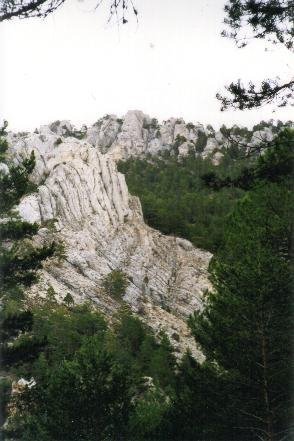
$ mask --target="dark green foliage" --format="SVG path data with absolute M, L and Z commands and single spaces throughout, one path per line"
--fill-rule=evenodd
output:
M 195 146 L 197 154 L 198 153 L 202 153 L 207 143 L 208 137 L 204 131 L 198 130 L 197 135 L 197 140 Z
M 72 361 L 65 360 L 59 365 L 51 369 L 45 377 L 42 384 L 34 388 L 23 397 L 22 408 L 26 411 L 24 420 L 25 424 L 20 439 L 40 440 L 40 433 L 45 433 L 49 439 L 64 441 L 120 439 L 126 433 L 127 415 L 130 405 L 129 383 L 130 381 L 127 369 L 117 363 L 114 357 L 106 350 L 103 342 L 99 336 L 94 336 L 86 341 L 77 352 Z M 37 419 L 39 428 L 35 423 Z
M 244 47 L 252 38 L 264 39 L 274 44 L 278 43 L 284 45 L 288 50 L 293 50 L 294 22 L 294 11 L 293 0 L 228 0 L 224 8 L 226 16 L 224 21 L 228 27 L 229 31 L 223 31 L 222 35 L 226 37 L 233 38 L 239 47 Z M 230 94 L 229 98 L 218 93 L 216 96 L 222 103 L 221 111 L 231 107 L 242 110 L 256 108 L 275 101 L 278 106 L 283 106 L 293 103 L 294 80 L 290 78 L 288 82 L 281 83 L 278 76 L 276 79 L 266 79 L 261 82 L 259 87 L 250 81 L 247 87 L 243 85 L 240 79 L 225 88 Z
M 163 333 L 160 337 L 160 346 L 155 350 L 150 359 L 149 375 L 153 378 L 158 381 L 158 384 L 167 389 L 173 387 L 174 380 L 174 376 L 175 358 L 172 352 L 173 349 L 167 336 Z
M 191 155 L 178 162 L 176 158 L 168 157 L 163 159 L 155 158 L 151 161 L 147 160 L 132 159 L 119 163 L 119 170 L 125 174 L 129 190 L 140 198 L 142 204 L 145 221 L 151 226 L 158 229 L 166 234 L 172 234 L 186 238 L 199 247 L 214 251 L 220 246 L 223 235 L 223 225 L 225 216 L 227 215 L 242 192 L 238 189 L 225 188 L 218 192 L 212 191 L 207 188 L 201 178 L 207 172 L 218 171 L 222 174 L 229 171 L 236 173 L 235 169 L 239 169 L 240 165 L 229 158 L 225 167 L 221 165 L 216 168 L 210 161 Z
M 119 321 L 115 328 L 116 344 L 115 349 L 121 358 L 121 362 L 133 367 L 135 377 L 140 373 L 152 377 L 154 383 L 163 388 L 167 388 L 173 384 L 174 378 L 175 359 L 172 353 L 172 348 L 168 339 L 164 333 L 155 339 L 146 326 L 139 319 L 134 317 L 128 313 L 122 313 L 119 317 Z
M 26 159 L 24 159 L 22 163 L 18 165 L 10 165 L 9 169 L 9 173 L 0 173 L 0 191 L 1 195 L 0 202 L 0 212 L 5 213 L 9 212 L 18 202 L 22 196 L 36 190 L 36 187 L 33 183 L 29 181 L 29 176 L 33 170 L 35 165 L 35 158 L 34 153 L 32 150 L 30 157 Z
M 6 140 L 2 138 L 1 140 L 0 138 L 0 162 L 5 163 L 5 158 L 8 147 L 8 144 Z
M 58 137 L 54 143 L 55 146 L 57 146 L 61 144 L 63 142 L 61 138 L 59 136 L 59 139 Z
M 178 156 L 179 154 L 179 146 L 180 146 L 185 142 L 188 140 L 185 137 L 178 134 L 175 139 L 174 143 L 173 143 L 171 152 L 175 155 Z
M 15 337 L 21 332 L 27 332 L 32 329 L 33 321 L 33 315 L 31 311 L 27 310 L 21 311 L 13 314 L 9 313 L 7 315 L 4 311 L 3 317 L 1 317 L 1 341 L 4 341 L 10 338 Z
M 196 312 L 190 321 L 190 326 L 206 357 L 206 361 L 201 366 L 187 354 L 180 365 L 177 375 L 173 404 L 168 410 L 157 431 L 161 435 L 153 438 L 157 440 L 242 441 L 276 441 L 292 439 L 291 424 L 291 394 L 293 397 L 292 357 L 291 342 L 293 331 L 293 319 L 292 280 L 290 268 L 291 236 L 294 210 L 291 189 L 291 167 L 283 166 L 292 160 L 293 148 L 288 148 L 289 133 L 285 132 L 276 140 L 276 145 L 261 156 L 254 168 L 254 179 L 250 185 L 251 191 L 239 202 L 226 222 L 224 243 L 212 261 L 210 269 L 214 291 L 206 294 L 206 306 L 202 312 Z
M 3 327 L 2 330 L 2 345 L 1 350 L 2 362 L 2 366 L 11 369 L 19 375 L 30 376 L 41 379 L 45 373 L 43 363 L 46 359 L 50 366 L 59 364 L 64 358 L 71 359 L 79 348 L 85 339 L 98 333 L 103 334 L 106 329 L 105 321 L 99 313 L 92 311 L 88 305 L 76 306 L 71 306 L 70 310 L 66 307 L 47 300 L 40 304 L 36 308 L 12 314 L 4 310 L 1 314 Z
M 158 130 L 159 128 L 158 120 L 156 118 L 152 118 L 150 122 L 148 122 L 145 120 L 143 124 L 143 128 L 149 130 Z
M 258 122 L 260 123 L 254 125 L 252 130 L 253 132 L 256 131 L 263 130 L 263 129 L 268 127 L 271 126 L 270 122 L 262 121 Z
M 213 136 L 215 135 L 215 131 L 212 125 L 208 124 L 206 127 L 207 133 L 208 131 L 209 136 Z
M 64 299 L 63 300 L 63 301 L 68 307 L 72 305 L 73 305 L 74 301 L 72 295 L 69 293 L 67 293 Z
M 30 182 L 29 178 L 35 166 L 35 158 L 33 150 L 28 158 L 24 158 L 17 166 L 6 158 L 6 148 L 2 150 L 2 159 L 7 165 L 8 171 L 0 171 L 0 190 L 1 194 L 0 203 L 0 253 L 1 285 L 0 296 L 4 302 L 9 299 L 20 300 L 22 297 L 22 287 L 28 287 L 37 280 L 37 275 L 36 271 L 42 267 L 42 261 L 61 251 L 61 245 L 53 242 L 40 248 L 35 248 L 29 239 L 38 232 L 38 225 L 23 221 L 16 216 L 13 212 L 14 207 L 20 202 L 21 197 L 36 189 L 35 185 Z M 6 143 L 4 139 L 6 124 L 0 132 L 0 144 Z
M 273 132 L 273 133 L 277 134 L 285 128 L 293 128 L 293 122 L 291 121 L 282 122 L 281 120 L 277 120 L 276 124 L 273 123 L 273 120 L 269 120 L 271 121 L 262 121 L 255 125 L 254 125 L 252 130 L 253 132 L 255 131 L 262 130 L 269 127 Z
M 191 123 L 187 123 L 186 126 L 186 127 L 189 131 L 194 129 L 195 127 L 195 125 L 194 124 L 190 122 Z
M 209 362 L 216 362 L 226 373 L 227 398 L 231 405 L 230 418 L 224 421 L 229 433 L 233 425 L 237 430 L 236 438 L 256 440 L 261 433 L 264 440 L 279 440 L 281 435 L 290 440 L 289 423 L 291 416 L 291 337 L 293 330 L 291 275 L 290 266 L 291 234 L 293 215 L 293 198 L 286 171 L 283 180 L 279 169 L 279 182 L 271 182 L 260 179 L 253 188 L 237 205 L 229 219 L 226 229 L 226 241 L 210 264 L 211 279 L 215 290 L 207 294 L 206 307 L 203 312 L 196 312 L 190 322 L 194 334 Z M 270 151 L 260 159 L 257 169 L 265 164 L 282 162 L 287 152 L 282 148 L 277 148 Z M 280 138 L 280 147 L 284 146 Z
M 176 379 L 176 391 L 173 406 L 170 410 L 167 419 L 163 423 L 164 428 L 162 440 L 192 441 L 196 440 L 203 441 L 233 441 L 241 438 L 234 438 L 234 432 L 232 426 L 230 434 L 224 430 L 224 426 L 226 419 L 230 420 L 230 405 L 228 402 L 223 380 L 216 367 L 208 363 L 199 364 L 188 352 L 180 364 Z
M 146 441 L 164 441 L 166 438 L 166 432 L 164 432 L 163 428 L 171 406 L 171 399 L 158 388 L 152 388 L 138 399 L 129 419 L 129 427 L 130 439 L 133 439 L 137 441 L 145 440 Z
M 245 127 L 241 127 L 234 125 L 233 127 L 229 128 L 224 125 L 220 126 L 220 131 L 223 136 L 230 141 L 230 143 L 234 144 L 234 139 L 236 140 L 241 139 L 247 141 L 248 143 L 251 139 L 254 131 L 259 129 L 255 128 L 258 126 L 254 126 L 254 127 L 252 131 Z M 274 127 L 274 124 L 268 123 L 266 126 L 261 124 L 260 123 L 260 127 L 264 128 L 265 127 Z M 236 143 L 238 147 L 238 143 L 236 142 Z
M 40 352 L 45 348 L 46 344 L 46 339 L 32 338 L 25 334 L 18 338 L 16 342 L 12 346 L 7 343 L 2 345 L 1 349 L 2 367 L 6 369 L 13 366 L 17 367 L 33 361 L 37 358 Z
M 260 157 L 258 161 L 255 173 L 255 180 L 267 180 L 271 182 L 279 182 L 293 178 L 294 166 L 294 129 L 287 128 L 280 133 L 275 140 L 272 148 L 268 149 L 265 155 Z
M 92 310 L 89 305 L 71 306 L 70 309 L 64 305 L 58 305 L 48 298 L 49 301 L 40 306 L 33 309 L 34 319 L 34 323 L 31 335 L 35 338 L 46 339 L 46 345 L 45 354 L 50 363 L 58 363 L 65 358 L 71 359 L 76 351 L 81 345 L 84 339 L 97 333 L 103 334 L 106 328 L 106 324 L 101 314 Z
M 103 287 L 105 291 L 108 295 L 112 296 L 117 299 L 121 299 L 124 294 L 126 289 L 128 285 L 128 282 L 126 274 L 123 271 L 119 270 L 113 270 L 104 278 L 103 283 Z
M 0 292 L 1 302 L 0 320 L 1 330 L 1 343 L 0 347 L 1 357 L 1 368 L 8 372 L 8 379 L 12 367 L 20 366 L 31 363 L 46 346 L 46 338 L 30 334 L 33 328 L 33 315 L 31 311 L 23 308 L 24 288 L 31 286 L 37 279 L 37 270 L 41 268 L 44 260 L 52 256 L 58 251 L 60 252 L 60 246 L 53 242 L 38 248 L 34 246 L 30 239 L 38 230 L 38 225 L 23 221 L 12 211 L 23 196 L 36 188 L 29 179 L 35 165 L 34 153 L 17 165 L 11 162 L 6 156 L 7 144 L 4 138 L 6 124 L 0 134 L 0 152 L 1 160 L 7 165 L 7 169 L 0 170 L 0 187 L 1 191 L 0 210 L 0 252 L 1 286 Z
M 49 286 L 47 298 L 29 309 L 10 299 L 1 310 L 2 365 L 17 377 L 34 378 L 37 383 L 14 398 L 15 413 L 4 431 L 4 436 L 23 441 L 221 441 L 290 441 L 290 407 L 292 383 L 291 337 L 293 325 L 291 289 L 293 283 L 290 268 L 293 210 L 292 182 L 293 144 L 293 131 L 287 129 L 277 137 L 273 146 L 259 156 L 243 160 L 228 151 L 219 167 L 209 161 L 191 156 L 179 163 L 173 156 L 146 161 L 130 160 L 119 165 L 126 172 L 132 188 L 140 189 L 144 210 L 157 225 L 193 238 L 198 224 L 207 244 L 219 249 L 211 261 L 210 269 L 213 291 L 206 294 L 204 309 L 195 313 L 190 319 L 191 330 L 207 359 L 201 364 L 188 353 L 177 363 L 171 345 L 165 333 L 154 335 L 146 325 L 132 315 L 125 303 L 108 326 L 101 314 L 87 305 L 74 306 L 72 295 L 64 293 L 62 305 L 56 302 L 54 289 Z M 7 276 L 5 294 L 19 293 L 25 273 L 29 279 L 40 263 L 37 257 L 45 257 L 47 252 L 23 249 L 18 239 L 14 245 L 15 257 L 9 256 L 7 265 L 20 269 L 15 278 Z M 104 288 L 108 294 L 120 300 L 128 284 L 127 276 L 121 270 L 113 270 L 104 279 Z M 11 385 L 3 380 L 0 387 L 3 394 L 2 411 L 5 416 Z M 34 229 L 24 225 L 14 237 L 34 234 Z M 7 238 L 13 235 L 12 224 L 2 236 Z M 234 189 L 237 185 L 246 188 L 246 192 Z M 224 181 L 228 187 L 220 188 Z M 208 241 L 207 230 L 212 238 Z
M 3 273 L 2 276 L 2 290 L 8 290 L 14 286 L 19 284 L 28 287 L 37 280 L 37 276 L 36 271 L 42 267 L 42 262 L 46 259 L 55 255 L 56 245 L 53 241 L 50 245 L 37 249 L 33 248 L 27 244 L 20 243 L 22 244 L 15 243 L 9 249 L 3 248 L 1 249 L 0 258 L 0 266 Z
M 0 429 L 4 423 L 7 417 L 7 406 L 9 402 L 10 398 L 11 388 L 11 381 L 7 378 L 1 378 L 0 381 Z M 0 437 L 1 435 L 1 429 L 0 430 Z
M 288 128 L 280 132 L 273 142 L 270 148 L 264 151 L 266 153 L 258 157 L 257 161 L 252 163 L 251 168 L 246 165 L 241 168 L 237 176 L 231 176 L 221 177 L 214 171 L 208 172 L 201 176 L 201 178 L 205 184 L 207 186 L 215 190 L 218 190 L 225 187 L 235 187 L 247 190 L 257 185 L 258 182 L 265 180 L 269 182 L 280 182 L 286 179 L 290 179 L 293 177 L 294 163 L 294 129 Z
M 279 42 L 283 44 L 289 49 L 293 47 L 293 20 L 294 16 L 293 3 L 291 0 L 229 0 L 225 6 L 226 17 L 225 22 L 231 29 L 231 33 L 224 33 L 224 35 L 234 39 L 239 42 L 238 37 L 245 25 L 249 25 L 253 33 L 254 38 L 259 38 L 266 39 L 275 43 Z M 246 45 L 246 38 L 241 38 L 240 45 Z
M 175 139 L 174 146 L 176 148 L 177 148 L 182 144 L 187 141 L 186 137 L 183 136 L 178 134 Z
M 35 223 L 30 223 L 25 221 L 17 220 L 10 220 L 0 224 L 0 240 L 8 240 L 6 239 L 14 240 L 18 240 L 23 238 L 30 237 L 38 232 L 38 225 Z
M 18 366 L 18 372 L 26 372 L 26 376 L 33 375 L 36 380 L 36 386 L 25 391 L 18 399 L 16 405 L 18 410 L 13 418 L 13 425 L 6 430 L 17 435 L 18 439 L 31 441 L 41 439 L 69 441 L 84 440 L 90 441 L 105 440 L 152 439 L 148 437 L 161 425 L 163 418 L 170 406 L 169 396 L 174 379 L 175 362 L 167 339 L 163 334 L 158 342 L 144 324 L 127 312 L 123 312 L 119 315 L 114 331 L 109 330 L 100 315 L 86 306 L 66 308 L 55 304 L 54 308 L 45 302 L 42 307 L 35 308 L 33 317 L 34 323 L 31 331 L 26 334 L 26 341 L 32 340 L 38 334 L 40 341 L 46 334 L 46 344 L 43 348 L 39 347 L 38 360 L 32 347 L 20 344 L 21 335 L 12 346 L 15 350 L 19 346 L 28 351 L 24 355 L 24 366 Z M 147 376 L 152 376 L 150 385 Z M 11 351 L 10 356 L 17 354 Z
M 247 87 L 239 81 L 236 83 L 232 83 L 225 88 L 232 96 L 232 98 L 224 96 L 218 93 L 216 94 L 217 99 L 221 101 L 222 105 L 221 109 L 222 111 L 232 107 L 232 108 L 240 110 L 256 108 L 275 101 L 279 107 L 283 107 L 287 105 L 287 103 L 291 104 L 293 100 L 294 85 L 294 81 L 290 81 L 287 83 L 282 84 L 276 80 L 266 80 L 262 81 L 259 87 L 258 87 L 250 81 Z
M 8 121 L 4 121 L 3 125 L 0 129 L 0 162 L 5 163 L 6 161 L 6 155 L 8 147 L 8 144 L 5 138 L 4 137 L 6 134 L 6 129 L 8 125 Z

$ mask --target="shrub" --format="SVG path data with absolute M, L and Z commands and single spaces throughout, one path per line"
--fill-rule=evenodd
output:
M 207 143 L 207 139 L 208 139 L 207 135 L 203 132 L 202 131 L 198 131 L 198 135 L 197 140 L 195 144 L 196 152 L 198 153 L 202 153 Z
M 61 144 L 62 142 L 62 140 L 59 136 L 59 139 L 58 137 L 54 143 L 54 146 L 57 146 Z
M 159 127 L 158 120 L 156 118 L 152 118 L 150 122 L 147 122 L 145 119 L 143 123 L 143 128 L 148 130 L 152 129 L 150 130 L 155 130 L 159 129 Z
M 194 129 L 195 127 L 195 125 L 193 123 L 189 122 L 186 126 L 186 127 L 189 131 Z
M 117 299 L 121 299 L 125 292 L 128 285 L 128 281 L 127 276 L 124 272 L 118 269 L 112 271 L 104 278 L 103 283 L 103 287 L 106 293 L 111 296 Z

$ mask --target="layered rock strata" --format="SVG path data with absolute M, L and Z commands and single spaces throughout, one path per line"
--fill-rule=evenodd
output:
M 18 208 L 20 215 L 25 219 L 42 225 L 35 240 L 40 243 L 53 238 L 65 244 L 65 258 L 60 261 L 56 259 L 47 262 L 41 273 L 40 282 L 32 288 L 31 296 L 45 295 L 49 288 L 53 288 L 57 296 L 61 301 L 69 292 L 77 303 L 88 299 L 108 315 L 112 315 L 121 305 L 122 301 L 113 298 L 105 293 L 102 287 L 104 277 L 113 270 L 120 269 L 127 274 L 129 284 L 123 300 L 150 325 L 156 330 L 164 329 L 173 341 L 176 351 L 183 352 L 188 346 L 196 356 L 200 356 L 186 326 L 186 318 L 196 309 L 201 308 L 203 293 L 209 286 L 207 275 L 207 269 L 211 254 L 193 247 L 191 243 L 183 239 L 167 236 L 147 226 L 144 222 L 139 199 L 129 194 L 123 175 L 117 171 L 112 152 L 104 154 L 97 147 L 82 139 L 60 132 L 60 123 L 57 128 L 44 126 L 37 133 L 17 135 L 9 134 L 10 153 L 16 161 L 34 151 L 36 158 L 36 166 L 32 178 L 38 186 L 37 192 L 23 198 Z M 133 135 L 135 143 L 136 135 L 134 131 Z M 67 133 L 72 128 L 66 127 Z M 55 227 L 49 226 L 54 221 Z

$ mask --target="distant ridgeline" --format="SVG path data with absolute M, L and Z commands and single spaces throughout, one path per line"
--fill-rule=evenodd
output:
M 221 246 L 223 238 L 225 218 L 232 209 L 236 202 L 250 186 L 250 175 L 258 158 L 265 150 L 273 145 L 275 137 L 283 128 L 293 126 L 290 121 L 284 123 L 262 122 L 254 126 L 251 130 L 234 126 L 230 128 L 223 126 L 217 132 L 210 126 L 204 127 L 200 125 L 186 124 L 181 120 L 175 120 L 175 135 L 173 143 L 163 145 L 157 153 L 149 148 L 145 155 L 132 155 L 118 162 L 118 170 L 125 174 L 129 191 L 140 198 L 146 223 L 164 233 L 179 236 L 190 240 L 195 246 L 214 252 Z M 162 127 L 169 125 L 171 121 L 166 121 Z M 151 126 L 156 127 L 153 119 Z
M 151 118 L 140 111 L 129 111 L 122 119 L 112 115 L 107 115 L 97 121 L 91 127 L 83 126 L 78 130 L 68 121 L 56 121 L 35 131 L 46 143 L 47 132 L 54 134 L 56 148 L 66 139 L 75 138 L 81 142 L 85 141 L 117 162 L 119 171 L 125 174 L 129 191 L 140 198 L 146 223 L 166 234 L 179 236 L 189 240 L 196 246 L 214 252 L 218 249 L 222 242 L 224 220 L 227 214 L 246 189 L 246 170 L 251 167 L 263 150 L 271 146 L 276 135 L 284 128 L 294 126 L 291 121 L 284 122 L 262 121 L 250 129 L 235 125 L 231 127 L 222 126 L 218 131 L 210 125 L 205 126 L 199 123 L 186 122 L 181 118 L 170 118 L 160 124 L 156 118 Z M 12 142 L 17 142 L 17 138 L 26 134 L 13 134 Z M 242 175 L 242 183 L 238 178 Z
M 222 126 L 218 131 L 210 125 L 205 126 L 199 123 L 186 122 L 181 118 L 170 118 L 160 124 L 156 118 L 151 118 L 140 111 L 129 111 L 122 119 L 114 115 L 107 115 L 97 121 L 90 128 L 84 125 L 79 130 L 75 128 L 67 121 L 55 121 L 49 127 L 52 132 L 61 136 L 59 143 L 65 137 L 73 137 L 87 142 L 97 148 L 103 153 L 108 153 L 116 159 L 127 159 L 131 157 L 159 155 L 165 157 L 171 156 L 184 157 L 191 154 L 205 158 L 210 157 L 216 165 L 221 159 L 227 152 L 235 159 L 240 156 L 249 154 L 272 142 L 275 135 L 284 127 L 290 127 L 294 124 L 290 121 L 284 122 L 272 120 L 268 122 L 263 121 L 253 126 L 252 130 L 235 125 L 231 127 Z

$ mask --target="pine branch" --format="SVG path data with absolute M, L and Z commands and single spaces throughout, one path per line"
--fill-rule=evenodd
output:
M 231 98 L 218 93 L 216 96 L 221 103 L 221 111 L 227 110 L 229 108 L 240 110 L 250 109 L 260 107 L 266 104 L 275 103 L 280 107 L 284 107 L 287 103 L 294 106 L 294 79 L 284 84 L 280 84 L 275 80 L 268 79 L 263 81 L 259 89 L 251 82 L 249 83 L 248 87 L 243 86 L 240 79 L 236 83 L 232 83 L 225 89 L 231 94 Z
M 2 0 L 0 8 L 0 22 L 16 17 L 22 18 L 35 17 L 45 17 L 54 11 L 63 4 L 66 0 L 34 0 L 28 2 L 24 0 L 18 2 L 12 1 Z

